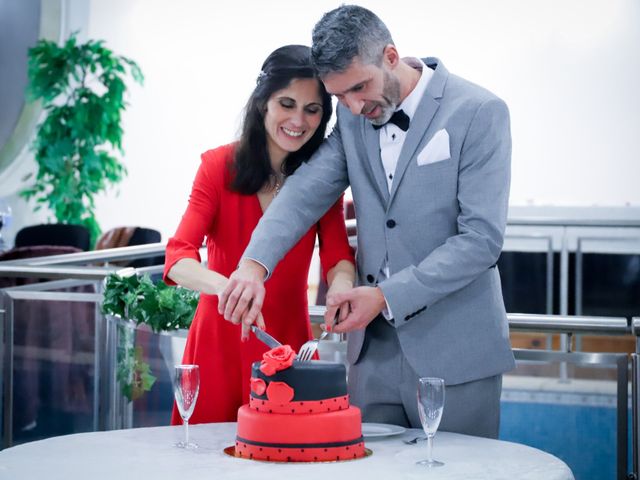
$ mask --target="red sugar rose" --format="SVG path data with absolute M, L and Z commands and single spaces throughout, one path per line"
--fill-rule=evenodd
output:
M 266 388 L 266 384 L 263 379 L 251 377 L 253 378 L 250 379 L 251 391 L 257 395 L 261 395 L 265 392 Z
M 277 372 L 285 369 L 291 366 L 296 355 L 294 350 L 288 345 L 282 345 L 266 352 L 263 355 L 263 359 L 261 363 L 260 369 L 262 373 L 268 376 L 272 376 Z
M 266 390 L 267 398 L 271 401 L 276 403 L 283 404 L 290 402 L 294 396 L 294 390 L 290 386 L 283 382 L 270 382 Z

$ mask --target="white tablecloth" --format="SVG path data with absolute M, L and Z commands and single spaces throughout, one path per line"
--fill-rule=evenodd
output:
M 412 429 L 401 435 L 365 440 L 366 446 L 374 452 L 370 457 L 351 461 L 321 464 L 277 464 L 233 458 L 223 453 L 223 449 L 234 444 L 236 423 L 196 425 L 190 427 L 191 439 L 199 444 L 200 448 L 192 451 L 175 448 L 172 443 L 182 438 L 182 427 L 161 427 L 78 434 L 51 438 L 14 447 L 0 452 L 0 479 L 15 480 L 121 480 L 125 479 L 146 480 L 225 480 L 229 479 L 284 480 L 336 480 L 340 479 L 367 480 L 371 478 L 401 479 L 490 479 L 573 480 L 573 475 L 567 465 L 554 456 L 524 445 L 444 432 L 436 434 L 434 445 L 434 457 L 446 463 L 444 467 L 428 470 L 414 464 L 426 456 L 426 442 L 420 442 L 416 445 L 405 445 L 401 440 L 415 437 L 423 432 Z

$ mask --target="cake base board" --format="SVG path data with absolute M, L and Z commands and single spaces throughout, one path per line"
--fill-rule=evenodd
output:
M 368 448 L 365 448 L 365 455 L 361 457 L 341 460 L 312 461 L 310 462 L 296 462 L 294 461 L 290 462 L 282 460 L 274 460 L 252 459 L 244 457 L 237 455 L 235 449 L 235 445 L 233 445 L 223 449 L 223 453 L 232 457 L 254 462 L 275 463 L 295 463 L 299 464 L 326 463 L 336 463 L 349 462 L 366 458 L 372 455 L 372 450 Z

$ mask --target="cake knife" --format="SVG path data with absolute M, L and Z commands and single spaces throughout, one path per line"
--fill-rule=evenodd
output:
M 260 329 L 255 325 L 251 325 L 251 329 L 258 339 L 260 340 L 268 346 L 274 348 L 281 346 L 282 344 L 269 334 L 265 331 Z

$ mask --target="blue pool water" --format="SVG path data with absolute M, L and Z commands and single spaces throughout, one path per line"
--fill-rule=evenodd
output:
M 607 480 L 616 478 L 616 408 L 598 406 L 557 404 L 549 403 L 510 402 L 503 400 L 501 406 L 501 418 L 500 439 L 521 443 L 546 451 L 562 459 L 572 470 L 576 480 Z M 629 422 L 629 433 L 632 428 Z

